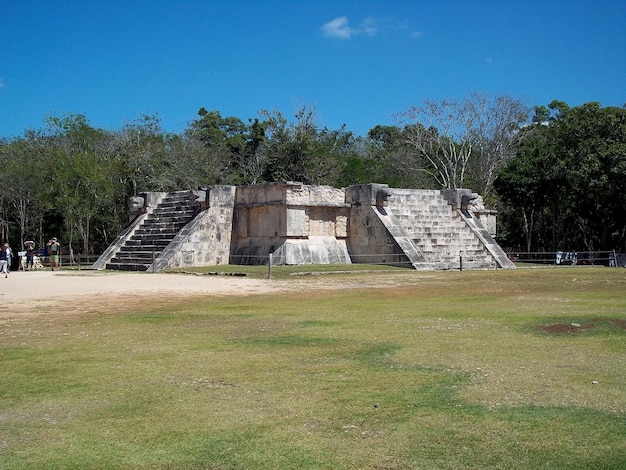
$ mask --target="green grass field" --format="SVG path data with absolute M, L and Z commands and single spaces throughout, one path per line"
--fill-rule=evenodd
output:
M 379 287 L 335 290 L 306 289 L 307 277 L 298 277 L 298 291 L 273 294 L 189 299 L 186 303 L 148 306 L 139 311 L 104 311 L 67 315 L 60 313 L 0 320 L 0 468 L 13 469 L 622 469 L 626 468 L 626 269 L 583 267 L 505 271 L 416 273 L 408 272 L 332 274 L 332 283 L 356 285 L 372 276 L 382 280 Z

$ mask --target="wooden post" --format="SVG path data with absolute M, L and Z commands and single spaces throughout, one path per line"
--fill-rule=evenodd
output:
M 156 271 L 155 263 L 156 259 L 156 253 L 153 249 L 152 256 L 152 273 L 155 273 Z
M 462 273 L 463 269 L 463 260 L 462 255 L 459 255 L 460 266 L 460 270 Z
M 268 266 L 268 279 L 271 279 L 272 277 L 273 256 L 273 253 L 269 253 Z

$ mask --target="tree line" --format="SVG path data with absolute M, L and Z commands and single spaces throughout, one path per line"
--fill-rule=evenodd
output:
M 163 131 L 158 115 L 145 115 L 115 131 L 95 128 L 83 114 L 45 117 L 42 129 L 24 131 L 22 136 L 0 140 L 0 238 L 19 248 L 29 238 L 41 246 L 49 237 L 56 236 L 82 254 L 97 254 L 104 250 L 127 223 L 127 198 L 140 192 L 186 190 L 218 184 L 245 185 L 279 181 L 292 181 L 338 187 L 375 182 L 397 187 L 431 189 L 470 188 L 482 194 L 489 205 L 499 210 L 500 243 L 505 247 L 541 250 L 623 248 L 625 242 L 626 108 L 603 108 L 595 102 L 570 109 L 564 102 L 554 101 L 548 106 L 535 106 L 534 111 L 521 100 L 505 95 L 474 93 L 460 100 L 426 100 L 395 115 L 397 125 L 376 125 L 364 136 L 358 136 L 344 127 L 332 130 L 318 122 L 315 108 L 301 103 L 290 117 L 278 111 L 260 110 L 257 117 L 245 120 L 203 108 L 180 134 Z
M 564 102 L 555 100 L 548 106 L 536 106 L 531 125 L 525 126 L 519 133 L 515 156 L 500 168 L 494 187 L 498 197 L 501 217 L 505 221 L 503 239 L 527 251 L 586 250 L 614 250 L 626 252 L 626 107 L 601 107 L 599 103 L 592 102 L 571 108 Z

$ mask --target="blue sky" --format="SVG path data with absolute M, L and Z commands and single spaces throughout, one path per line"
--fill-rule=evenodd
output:
M 248 121 L 262 109 L 277 110 L 292 120 L 294 108 L 304 103 L 315 108 L 319 124 L 334 130 L 345 124 L 347 129 L 363 136 L 377 124 L 396 124 L 393 115 L 426 99 L 461 98 L 475 91 L 508 95 L 525 100 L 531 106 L 559 99 L 573 106 L 596 100 L 604 106 L 623 106 L 626 102 L 626 0 L 460 1 L 401 0 L 395 1 L 313 1 L 107 0 L 0 0 L 0 137 L 16 137 L 28 129 L 41 129 L 46 115 L 84 114 L 93 126 L 116 130 L 144 115 L 158 114 L 165 131 L 181 132 L 203 107 Z

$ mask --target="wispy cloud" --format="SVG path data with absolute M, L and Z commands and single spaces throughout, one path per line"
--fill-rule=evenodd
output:
M 361 32 L 369 36 L 374 36 L 378 31 L 378 21 L 374 18 L 367 18 L 361 23 L 361 27 L 359 31 L 361 34 Z
M 364 20 L 356 27 L 350 25 L 346 16 L 342 16 L 333 19 L 322 26 L 321 29 L 322 33 L 327 37 L 343 39 L 349 39 L 356 35 L 364 34 L 370 36 L 374 36 L 377 32 L 377 22 L 375 18 L 367 18 Z
M 394 18 L 384 17 L 367 17 L 355 26 L 349 22 L 347 16 L 341 16 L 335 18 L 324 24 L 319 28 L 325 37 L 339 39 L 349 39 L 358 35 L 364 35 L 372 37 L 379 35 L 393 35 L 408 36 L 413 39 L 420 39 L 424 37 L 424 33 L 419 30 L 412 30 L 410 21 L 404 19 L 398 20 Z

